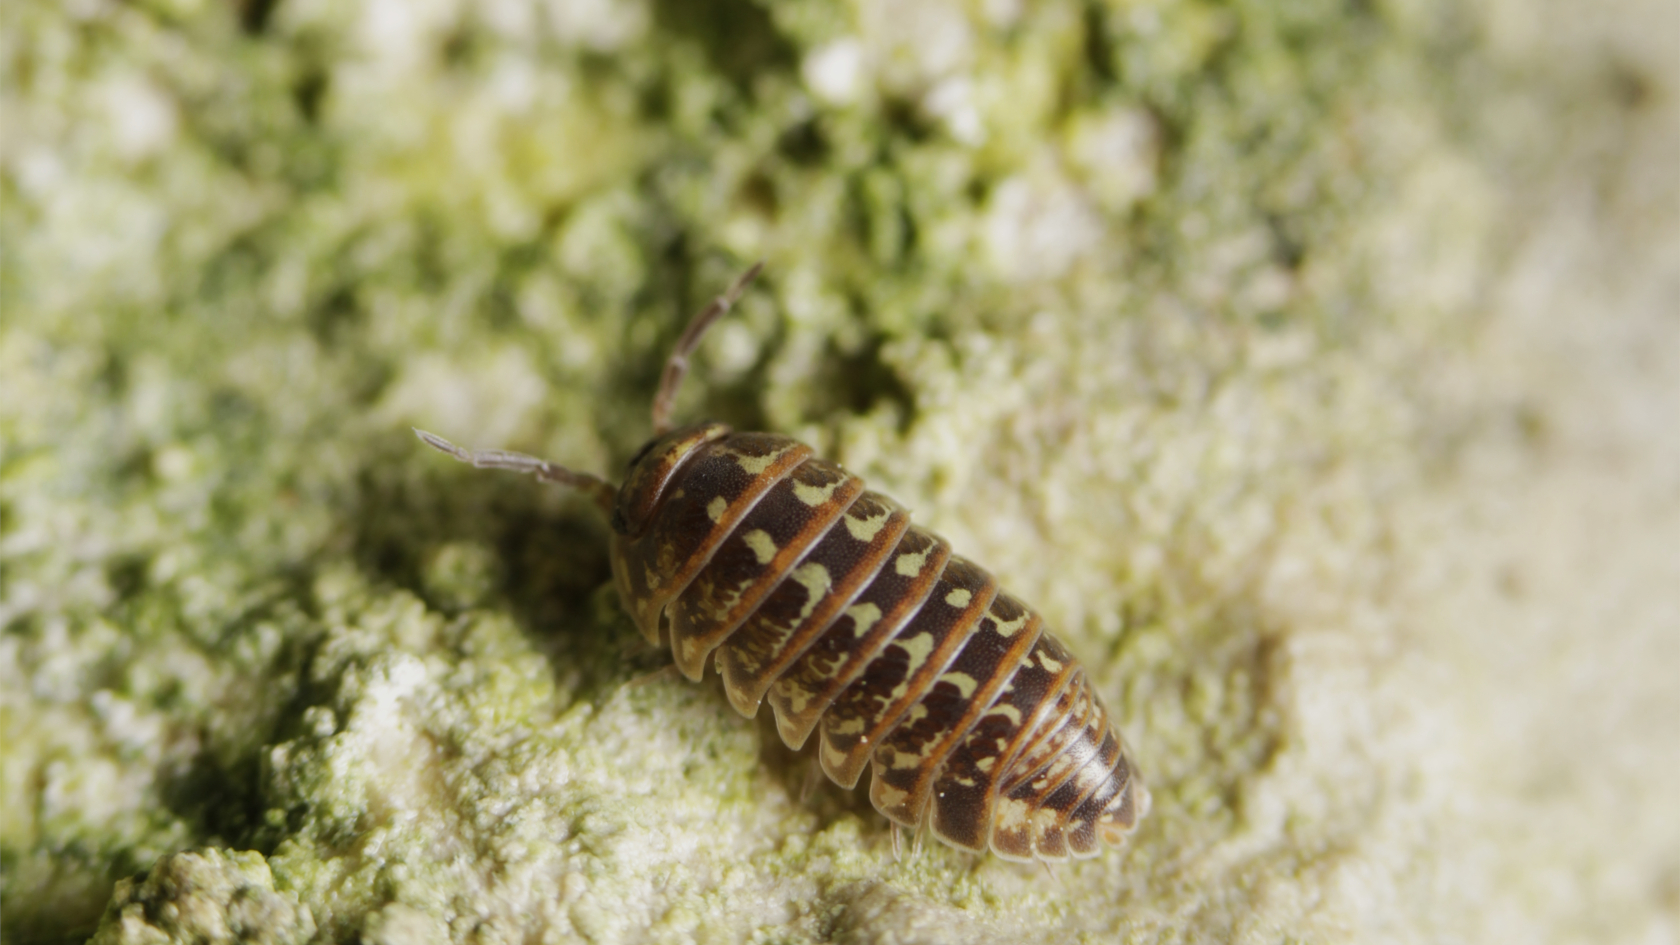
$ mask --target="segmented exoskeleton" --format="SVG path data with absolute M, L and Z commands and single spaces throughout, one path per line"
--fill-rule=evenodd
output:
M 612 519 L 612 569 L 622 602 L 649 642 L 670 644 L 678 669 L 698 681 L 712 656 L 732 706 L 750 718 L 767 698 L 784 742 L 798 750 L 819 729 L 818 760 L 830 779 L 850 789 L 871 765 L 870 801 L 897 827 L 930 827 L 935 837 L 956 847 L 1021 860 L 1095 856 L 1104 842 L 1118 845 L 1148 809 L 1149 797 L 1085 672 L 1030 608 L 1000 589 L 993 575 L 952 551 L 944 538 L 911 523 L 905 509 L 790 437 L 738 432 L 717 422 L 672 429 L 669 413 L 690 355 L 706 329 L 732 305 L 761 268 L 756 265 L 690 322 L 667 363 L 653 407 L 654 438 L 633 458 L 622 487 L 519 453 L 465 450 L 428 432 L 415 431 L 428 444 L 472 465 L 529 473 L 587 491 Z

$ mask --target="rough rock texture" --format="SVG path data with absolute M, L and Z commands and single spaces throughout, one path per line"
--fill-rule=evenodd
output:
M 125 879 L 118 882 L 94 945 L 108 945 L 179 942 L 218 943 L 253 943 L 257 945 L 299 945 L 310 940 L 317 930 L 309 910 L 299 904 L 297 894 L 275 892 L 271 873 L 261 854 L 249 851 L 226 854 L 212 848 L 204 853 L 182 852 L 163 857 L 144 880 Z
M 0 751 L 0 916 L 7 942 L 219 940 L 442 942 L 1674 941 L 1680 933 L 1679 687 L 1680 536 L 1680 22 L 1662 2 L 1016 2 L 660 0 L 13 0 L 0 36 L 6 133 L 0 137 Z M 660 361 L 688 313 L 759 257 L 767 275 L 704 346 L 678 411 L 801 436 L 896 496 L 1038 607 L 1091 668 L 1150 779 L 1155 809 L 1128 849 L 1047 873 L 932 845 L 899 862 L 863 791 L 806 788 L 807 762 L 728 708 L 717 688 L 664 677 L 606 587 L 606 527 L 578 496 L 453 464 L 414 441 L 409 425 L 603 471 L 619 469 L 643 439 Z

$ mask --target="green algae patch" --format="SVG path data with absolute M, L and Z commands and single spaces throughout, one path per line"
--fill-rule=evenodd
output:
M 383 914 L 382 922 L 444 921 L 449 915 L 475 925 L 497 915 L 509 935 L 535 921 L 548 928 L 616 929 L 616 937 L 656 919 L 647 890 L 678 861 L 705 874 L 728 874 L 745 837 L 773 838 L 793 816 L 784 804 L 754 811 L 755 731 L 729 716 L 713 698 L 684 686 L 632 686 L 596 705 L 571 704 L 557 691 L 551 666 L 513 623 L 492 615 L 467 614 L 447 622 L 409 596 L 374 593 L 347 573 L 328 578 L 327 634 L 312 666 L 310 685 L 328 699 L 302 712 L 302 733 L 268 748 L 264 758 L 266 823 L 277 839 L 270 862 L 281 882 L 310 902 L 330 904 L 322 918 L 325 933 L 338 938 L 362 930 L 366 915 Z M 711 828 L 732 837 L 728 848 L 708 850 L 695 844 Z M 555 893 L 541 906 L 528 901 L 543 888 Z
M 258 945 L 301 945 L 313 938 L 317 930 L 309 910 L 298 902 L 296 894 L 276 892 L 269 868 L 260 854 L 250 851 L 208 850 L 201 853 L 183 852 L 162 858 L 143 881 L 125 880 L 118 882 L 99 933 L 91 941 L 97 945 L 164 945 L 168 943 L 254 943 Z
M 756 2 L 19 2 L 0 41 L 8 132 L 0 146 L 0 568 L 0 915 L 7 940 L 614 942 L 1429 940 L 1470 927 L 1511 938 L 1525 912 L 1598 933 L 1587 898 L 1611 894 L 1631 927 L 1671 914 L 1674 870 L 1647 770 L 1620 770 L 1643 824 L 1605 833 L 1590 864 L 1521 836 L 1523 812 L 1569 813 L 1481 759 L 1547 695 L 1467 656 L 1483 637 L 1528 641 L 1533 612 L 1443 608 L 1430 575 L 1505 573 L 1473 532 L 1512 481 L 1563 474 L 1560 457 L 1506 429 L 1597 450 L 1560 391 L 1597 406 L 1605 387 L 1559 385 L 1543 357 L 1511 361 L 1513 334 L 1572 347 L 1568 312 L 1522 321 L 1542 270 L 1596 285 L 1590 245 L 1503 276 L 1525 235 L 1510 208 L 1593 160 L 1531 158 L 1537 141 L 1635 141 L 1651 167 L 1674 150 L 1652 118 L 1677 85 L 1632 43 L 1616 85 L 1534 84 L 1540 62 L 1592 72 L 1596 53 L 1524 47 L 1507 20 L 1420 4 Z M 1156 804 L 1128 847 L 1054 872 L 928 845 L 899 857 L 865 793 L 809 783 L 809 760 L 729 709 L 715 684 L 676 680 L 622 614 L 608 580 L 607 525 L 581 496 L 449 462 L 412 438 L 416 425 L 471 446 L 513 448 L 613 477 L 643 441 L 662 358 L 689 315 L 759 258 L 766 273 L 702 347 L 676 414 L 798 435 L 896 497 L 1038 608 L 1084 662 L 1132 745 Z M 1640 218 L 1639 238 L 1559 214 L 1662 273 L 1675 221 Z M 1647 383 L 1607 352 L 1590 377 Z M 1646 457 L 1664 438 L 1626 433 L 1616 455 Z M 1634 852 L 1633 880 L 1599 863 L 1620 845 Z M 1575 309 L 1647 303 L 1585 290 Z M 1643 589 L 1620 627 L 1662 610 Z M 1656 285 L 1631 263 L 1605 284 Z M 1628 346 L 1665 351 L 1655 327 Z

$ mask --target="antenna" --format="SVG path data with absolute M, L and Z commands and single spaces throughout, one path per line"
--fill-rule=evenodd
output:
M 676 393 L 688 370 L 688 360 L 707 329 L 730 309 L 765 265 L 761 261 L 754 264 L 723 293 L 692 318 L 666 362 L 652 407 L 653 435 L 657 437 L 669 432 L 672 427 L 670 416 Z

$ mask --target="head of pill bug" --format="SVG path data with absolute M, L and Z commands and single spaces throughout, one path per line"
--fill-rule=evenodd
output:
M 629 538 L 636 537 L 644 531 L 656 510 L 665 489 L 685 460 L 702 447 L 729 434 L 732 429 L 725 423 L 706 422 L 678 429 L 654 438 L 636 454 L 618 491 L 610 525 L 617 534 Z

